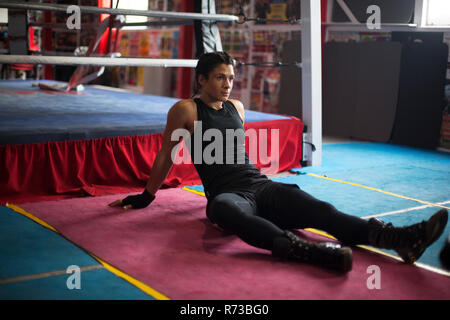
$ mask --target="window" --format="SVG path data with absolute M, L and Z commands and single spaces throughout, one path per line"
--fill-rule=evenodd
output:
M 424 0 L 423 7 L 424 12 L 425 10 L 425 26 L 442 27 L 446 27 L 450 26 L 450 0 Z
M 7 23 L 8 21 L 8 9 L 4 8 L 0 8 L 0 23 Z
M 119 1 L 118 9 L 126 9 L 145 10 L 149 10 L 149 2 L 148 0 L 113 0 L 113 8 L 116 8 L 117 2 L 118 1 Z M 142 16 L 135 16 L 127 15 L 129 16 L 125 16 L 126 20 L 127 23 L 146 22 L 148 21 L 148 17 Z M 144 29 L 147 27 L 143 26 L 140 26 L 136 27 L 124 27 L 127 29 Z

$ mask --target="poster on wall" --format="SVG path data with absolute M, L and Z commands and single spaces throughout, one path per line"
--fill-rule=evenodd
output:
M 148 56 L 151 58 L 159 58 L 161 54 L 160 47 L 161 46 L 160 41 L 160 32 L 158 31 L 150 31 L 148 32 L 149 42 L 149 49 Z
M 280 86 L 280 79 L 281 73 L 279 68 L 273 67 L 253 67 L 251 78 L 252 79 L 251 90 L 251 104 L 252 108 L 263 112 L 272 113 L 276 113 L 278 109 Z M 258 31 L 253 32 L 253 48 L 252 59 L 256 62 L 271 62 L 280 61 L 282 51 L 283 43 L 287 40 L 291 39 L 292 35 L 290 32 Z
M 143 32 L 139 32 L 139 57 L 147 57 L 149 56 L 150 46 L 149 36 L 148 32 L 144 31 Z
M 120 52 L 123 57 L 141 57 L 174 59 L 178 57 L 178 30 L 168 29 L 162 30 L 123 30 L 120 34 Z M 144 67 L 125 67 L 118 69 L 117 77 L 121 85 L 143 87 L 144 83 Z
M 250 67 L 250 76 L 252 80 L 251 82 L 250 95 L 250 109 L 258 111 L 262 111 L 262 103 L 263 99 L 262 94 L 263 90 L 264 72 L 264 68 L 258 67 Z M 268 58 L 263 54 L 253 54 L 253 62 L 261 62 Z
M 125 57 L 129 56 L 128 46 L 129 38 L 129 33 L 124 31 L 121 31 L 119 35 L 119 51 L 121 55 L 121 56 Z
M 248 61 L 249 55 L 249 31 L 245 30 L 221 30 L 221 38 L 223 50 L 227 52 L 235 59 L 239 61 Z M 236 76 L 232 93 L 232 98 L 240 100 L 244 99 L 243 98 L 243 90 L 247 90 L 248 74 L 248 66 L 243 66 L 238 64 L 236 68 Z
M 278 69 L 271 68 L 265 70 L 264 74 L 263 91 L 263 100 L 262 111 L 269 113 L 276 113 L 278 109 L 279 96 L 280 88 L 280 70 Z
M 163 30 L 160 34 L 160 42 L 161 46 L 160 55 L 161 58 L 165 58 L 174 59 L 178 57 L 178 31 L 168 30 Z
M 300 1 L 292 0 L 264 0 L 262 1 L 255 1 L 255 15 L 259 18 L 273 20 L 285 20 L 300 19 Z M 276 24 L 282 22 L 268 22 L 260 21 L 259 24 Z
M 128 50 L 129 56 L 133 57 L 137 57 L 139 56 L 139 52 L 140 36 L 139 32 L 135 31 L 129 34 L 128 46 Z
M 371 32 L 360 32 L 359 34 L 360 38 L 359 42 L 382 42 L 391 41 L 391 33 L 389 32 L 375 32 L 377 33 Z

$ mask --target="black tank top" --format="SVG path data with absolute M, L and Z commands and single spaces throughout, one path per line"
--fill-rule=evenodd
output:
M 245 194 L 254 192 L 258 187 L 268 181 L 268 178 L 257 169 L 250 161 L 247 153 L 245 150 L 245 133 L 242 120 L 237 110 L 231 102 L 227 101 L 222 104 L 222 109 L 218 110 L 212 108 L 208 106 L 200 99 L 196 98 L 197 113 L 198 121 L 195 125 L 190 137 L 191 141 L 190 150 L 192 160 L 204 186 L 206 197 L 210 200 L 219 193 L 228 192 L 243 193 Z

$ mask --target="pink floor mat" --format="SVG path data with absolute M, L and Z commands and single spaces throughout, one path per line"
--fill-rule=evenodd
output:
M 355 247 L 353 270 L 344 275 L 305 264 L 280 261 L 271 256 L 270 252 L 251 247 L 233 235 L 226 235 L 209 223 L 205 215 L 206 198 L 178 188 L 160 190 L 155 201 L 145 209 L 124 211 L 119 208 L 108 207 L 108 203 L 125 196 L 121 195 L 71 199 L 23 204 L 20 207 L 51 225 L 76 244 L 157 291 L 172 299 L 243 299 L 272 300 L 328 299 L 450 299 L 450 282 L 448 277 L 414 266 L 406 265 L 390 258 Z M 380 271 L 379 288 L 369 289 L 368 284 L 375 284 L 369 266 L 378 266 Z M 317 240 L 324 238 L 302 230 L 302 234 Z

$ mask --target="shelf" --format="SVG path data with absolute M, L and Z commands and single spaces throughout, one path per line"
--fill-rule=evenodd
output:
M 418 32 L 450 32 L 450 27 L 418 27 L 417 24 L 394 24 L 396 23 L 388 24 L 381 24 L 379 29 L 370 29 L 363 23 L 357 23 L 359 24 L 351 23 L 322 23 L 322 25 L 328 27 L 327 30 L 332 31 L 348 31 L 371 32 L 390 32 L 395 31 Z

